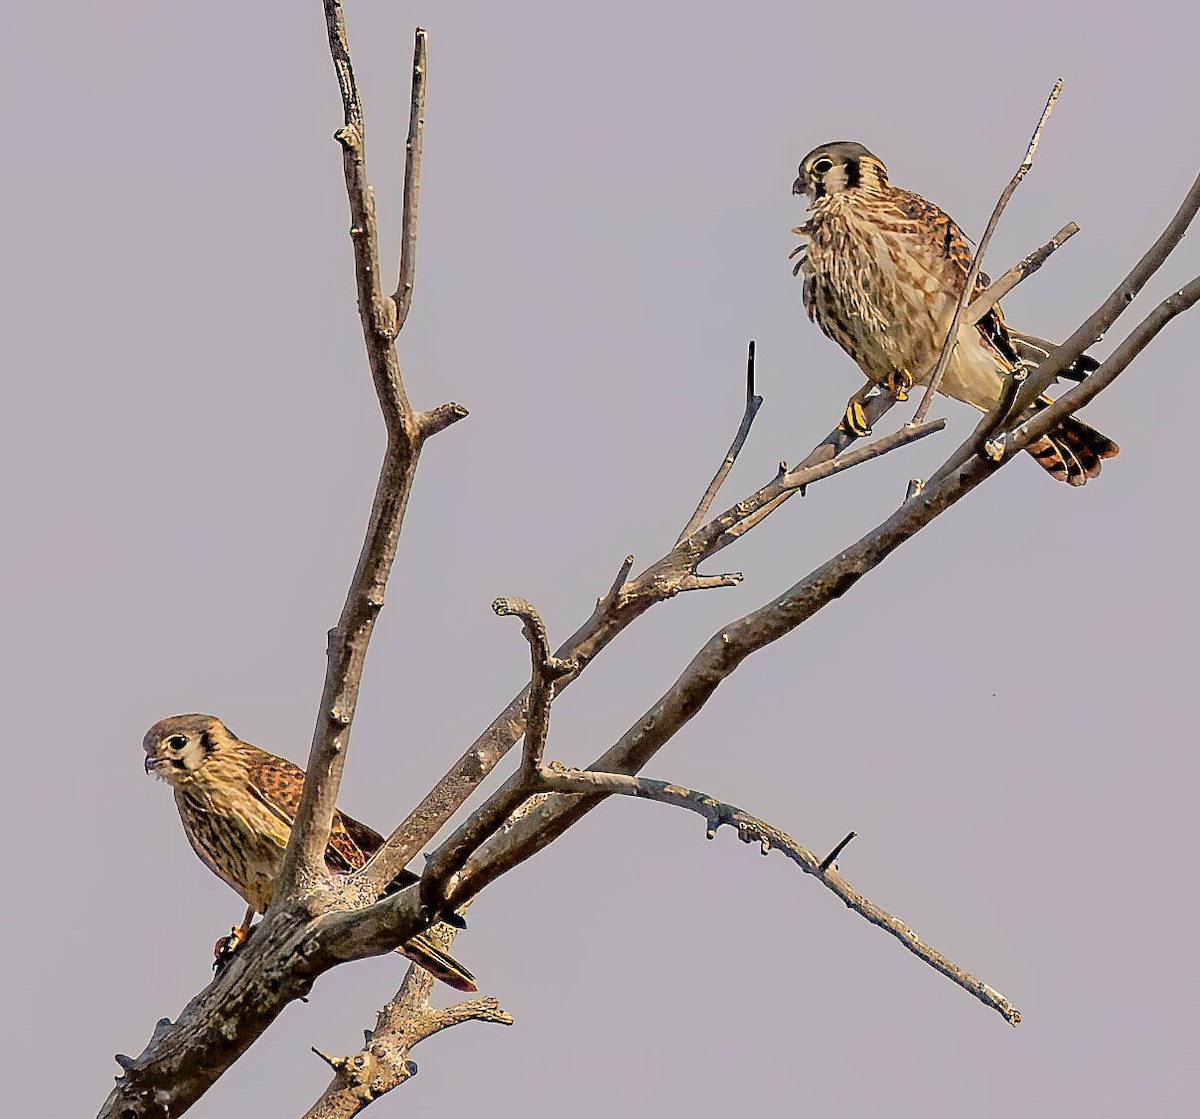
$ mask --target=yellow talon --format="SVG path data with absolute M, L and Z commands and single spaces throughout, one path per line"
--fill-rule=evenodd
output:
M 902 402 L 908 400 L 908 390 L 913 386 L 914 380 L 911 374 L 905 370 L 889 372 L 885 382 L 887 387 L 898 402 Z
M 839 426 L 856 438 L 863 438 L 871 435 L 872 433 L 863 404 L 856 399 L 852 399 L 848 402 L 844 416 Z

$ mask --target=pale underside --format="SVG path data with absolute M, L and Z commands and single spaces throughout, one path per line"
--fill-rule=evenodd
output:
M 191 846 L 203 862 L 238 893 L 255 912 L 264 913 L 270 901 L 290 834 L 290 821 L 282 813 L 257 797 L 231 795 L 222 785 L 195 781 L 174 788 L 174 796 Z M 222 852 L 222 862 L 218 863 L 206 853 L 205 845 Z

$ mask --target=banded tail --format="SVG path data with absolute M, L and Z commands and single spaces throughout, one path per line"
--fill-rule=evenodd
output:
M 1081 486 L 1101 473 L 1101 460 L 1117 456 L 1120 448 L 1114 441 L 1073 415 L 1042 438 L 1031 443 L 1026 449 L 1041 466 L 1056 479 L 1073 486 Z M 1029 365 L 1037 366 L 1047 357 L 1055 344 L 1008 328 L 1016 353 Z M 1089 355 L 1083 355 L 1060 375 L 1068 380 L 1081 381 L 1099 366 Z M 1044 395 L 1035 402 L 1034 409 L 1038 411 L 1053 402 Z
M 1034 441 L 1025 448 L 1042 467 L 1055 478 L 1073 486 L 1081 486 L 1101 473 L 1101 460 L 1114 457 L 1119 453 L 1119 447 L 1114 441 L 1076 417 L 1070 415 L 1056 428 L 1040 439 Z M 1052 402 L 1043 395 L 1035 405 L 1035 409 L 1044 408 Z
M 460 991 L 473 992 L 477 990 L 475 976 L 448 953 L 439 948 L 424 936 L 417 936 L 403 945 L 396 950 L 418 965 L 431 973 L 435 978 Z

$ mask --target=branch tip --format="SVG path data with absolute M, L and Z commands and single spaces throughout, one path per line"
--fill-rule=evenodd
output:
M 821 862 L 818 869 L 823 874 L 827 872 L 834 864 L 836 859 L 849 843 L 856 837 L 858 833 L 854 831 L 850 831 L 833 849 Z

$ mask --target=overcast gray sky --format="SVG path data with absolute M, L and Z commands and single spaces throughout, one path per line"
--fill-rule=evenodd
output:
M 742 804 L 819 850 L 858 830 L 840 866 L 854 884 L 1011 998 L 1026 1014 L 1016 1031 L 794 870 L 663 806 L 614 802 L 481 898 L 456 949 L 518 1020 L 513 1029 L 466 1025 L 419 1048 L 420 1075 L 370 1113 L 625 1114 L 756 1109 L 842 1116 L 1177 1115 L 1194 1106 L 1195 980 L 1195 450 L 1199 317 L 1173 324 L 1088 415 L 1124 448 L 1096 483 L 1074 492 L 1023 460 L 958 506 L 802 630 L 748 661 L 648 770 Z M 497 594 L 529 596 L 561 639 L 584 618 L 628 551 L 649 563 L 674 541 L 739 420 L 745 342 L 757 338 L 764 409 L 725 496 L 742 497 L 826 433 L 859 379 L 849 360 L 804 319 L 788 256 L 803 209 L 789 191 L 798 157 L 822 140 L 857 138 L 978 236 L 1057 75 L 1067 87 L 988 258 L 998 272 L 1074 218 L 1084 231 L 1007 304 L 1010 320 L 1032 332 L 1061 337 L 1103 298 L 1172 214 L 1198 167 L 1196 13 L 1183 4 L 742 4 L 354 3 L 348 12 L 387 260 L 395 255 L 412 26 L 430 28 L 429 94 L 416 300 L 399 352 L 417 406 L 458 399 L 472 416 L 433 442 L 423 460 L 391 593 L 371 651 L 341 805 L 387 831 L 523 683 L 528 656 L 517 625 L 490 613 Z M 92 1115 L 111 1086 L 113 1052 L 139 1053 L 157 1017 L 174 1016 L 208 977 L 211 945 L 243 908 L 188 850 L 167 788 L 142 774 L 140 739 L 148 724 L 174 711 L 212 711 L 243 737 L 301 762 L 306 755 L 332 626 L 356 555 L 383 440 L 357 322 L 336 129 L 341 116 L 318 4 L 66 3 L 15 6 L 2 82 L 8 156 L 4 192 L 6 626 L 10 878 L 4 931 L 7 1096 L 14 1114 Z M 635 721 L 716 627 L 767 600 L 895 508 L 911 475 L 927 475 L 975 420 L 949 403 L 950 432 L 814 489 L 720 559 L 746 583 L 657 606 L 556 705 L 549 756 L 584 763 Z M 193 1110 L 196 1116 L 299 1115 L 328 1080 L 308 1046 L 350 1052 L 404 970 L 390 957 L 342 968 L 322 979 Z M 1131 322 L 1200 267 L 1189 241 L 1130 313 Z

